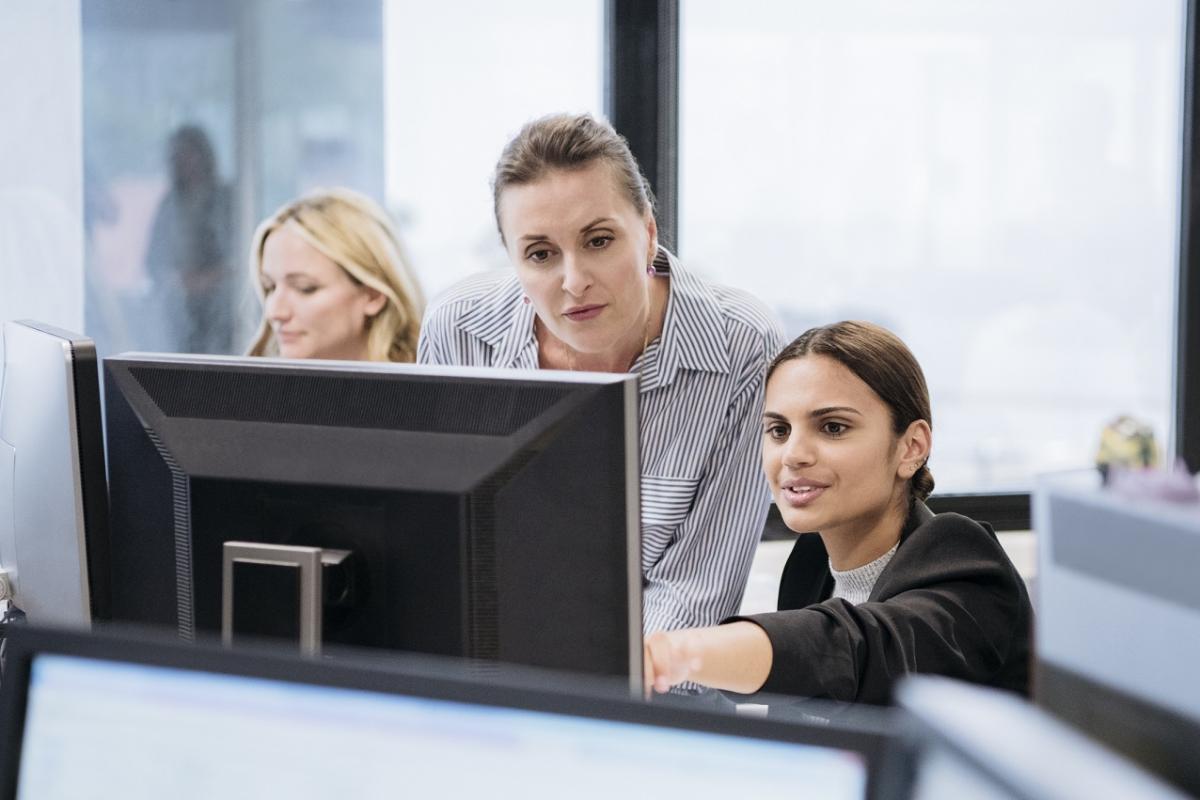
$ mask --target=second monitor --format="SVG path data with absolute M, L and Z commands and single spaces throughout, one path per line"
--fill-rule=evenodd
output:
M 134 354 L 105 360 L 106 419 L 112 523 L 112 599 L 114 620 L 175 626 L 183 638 L 219 630 L 233 592 L 234 618 L 262 613 L 284 598 L 279 614 L 303 591 L 306 571 L 257 569 L 256 545 L 338 562 L 318 607 L 326 643 L 420 651 L 625 676 L 641 686 L 641 595 L 636 378 L 627 376 L 216 357 Z

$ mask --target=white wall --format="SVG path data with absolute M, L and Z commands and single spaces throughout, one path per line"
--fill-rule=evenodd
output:
M 0 0 L 0 319 L 31 318 L 77 331 L 83 331 L 83 199 L 80 0 Z

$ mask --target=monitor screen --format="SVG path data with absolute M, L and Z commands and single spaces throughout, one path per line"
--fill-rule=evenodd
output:
M 3 323 L 3 353 L 0 362 L 0 566 L 11 586 L 11 604 L 31 621 L 46 624 L 82 625 L 108 616 L 107 502 L 100 411 L 98 364 L 93 342 L 84 336 L 29 320 Z
M 850 719 L 760 718 L 693 704 L 648 703 L 630 698 L 617 679 L 500 665 L 483 675 L 459 660 L 401 653 L 368 660 L 299 658 L 275 648 L 221 648 L 205 642 L 187 645 L 142 630 L 133 635 L 108 628 L 96 634 L 22 626 L 11 633 L 8 665 L 0 696 L 0 798 L 117 797 L 605 797 L 668 796 L 886 798 L 896 762 L 891 758 L 896 729 L 891 715 L 863 715 Z
M 295 634 L 318 617 L 324 643 L 420 651 L 625 676 L 641 681 L 641 606 L 636 383 L 635 376 L 336 362 L 134 354 L 105 360 L 106 419 L 112 516 L 112 585 L 115 620 L 170 625 L 185 638 L 260 616 L 254 632 Z M 295 625 L 282 620 L 317 573 L 325 578 L 318 608 Z M 282 547 L 293 551 L 276 564 L 269 557 Z
M 169 668 L 48 654 L 35 657 L 30 671 L 17 798 L 53 798 L 287 797 L 299 800 L 342 796 L 375 797 L 617 798 L 621 797 L 756 798 L 820 797 L 824 800 L 859 800 L 867 789 L 866 761 L 857 753 L 817 746 L 570 715 Z

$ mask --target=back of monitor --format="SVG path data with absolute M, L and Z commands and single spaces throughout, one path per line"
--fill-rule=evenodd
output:
M 77 369 L 97 371 L 94 347 L 85 337 L 29 321 L 5 322 L 3 328 L 3 371 L 0 375 L 0 570 L 6 571 L 11 590 L 10 601 L 36 623 L 87 625 L 93 613 L 88 576 L 88 546 L 86 525 L 83 466 L 96 457 L 80 450 L 79 389 L 93 388 L 77 386 Z M 103 498 L 103 485 L 93 488 L 92 507 Z

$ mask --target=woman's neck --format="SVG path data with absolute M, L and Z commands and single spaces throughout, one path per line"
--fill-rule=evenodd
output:
M 841 527 L 819 532 L 834 569 L 840 571 L 852 570 L 870 563 L 890 551 L 898 542 L 903 531 L 906 515 L 901 504 L 892 501 L 881 515 L 853 520 Z

